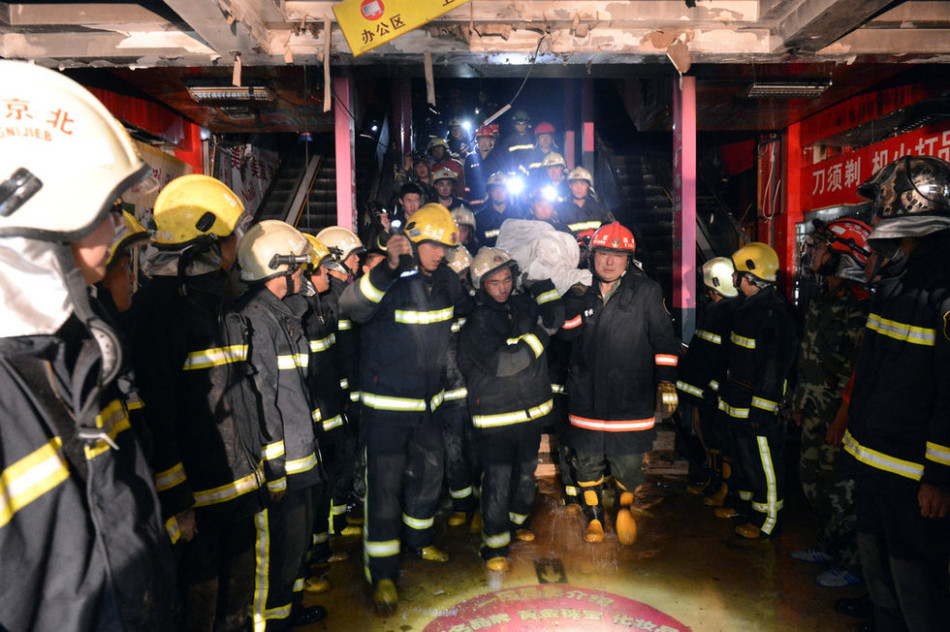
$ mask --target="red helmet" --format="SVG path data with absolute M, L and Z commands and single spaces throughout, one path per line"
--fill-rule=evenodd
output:
M 555 128 L 551 123 L 547 122 L 541 122 L 536 126 L 534 131 L 536 135 L 544 133 L 553 134 L 555 133 Z
M 494 137 L 497 133 L 495 128 L 490 125 L 482 125 L 477 131 L 475 136 L 476 138 L 485 137 Z
M 631 231 L 618 222 L 615 222 L 601 226 L 594 235 L 591 241 L 590 247 L 592 251 L 600 250 L 633 255 L 636 249 L 636 245 L 634 237 Z
M 856 219 L 846 218 L 841 218 L 828 223 L 824 226 L 823 235 L 829 243 L 829 247 L 834 251 L 849 255 L 855 258 L 861 265 L 865 264 L 870 251 L 868 241 L 872 229 L 865 223 Z

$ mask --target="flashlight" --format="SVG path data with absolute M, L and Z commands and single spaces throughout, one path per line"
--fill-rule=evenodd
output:
M 514 195 L 518 195 L 522 193 L 525 187 L 525 184 L 523 179 L 519 177 L 510 177 L 507 181 L 507 188 L 510 194 Z

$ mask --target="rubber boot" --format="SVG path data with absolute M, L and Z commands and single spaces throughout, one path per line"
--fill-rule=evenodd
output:
M 723 467 L 723 456 L 721 451 L 717 450 L 710 450 L 710 475 L 709 484 L 704 491 L 702 495 L 706 497 L 713 495 L 719 491 L 723 484 L 722 465 Z
M 584 501 L 585 509 L 589 520 L 586 532 L 584 536 L 585 542 L 594 543 L 602 542 L 604 538 L 604 512 L 602 504 L 602 484 L 589 486 L 582 486 L 583 492 L 582 496 Z
M 618 482 L 619 500 L 619 506 L 615 524 L 619 542 L 623 545 L 631 545 L 636 541 L 637 535 L 637 524 L 631 512 L 631 506 L 634 500 L 634 494 L 626 490 Z
M 703 498 L 703 504 L 708 507 L 722 507 L 728 493 L 728 485 L 724 480 L 716 492 Z
M 448 519 L 448 526 L 453 527 L 464 525 L 468 521 L 468 517 L 466 512 L 457 511 L 452 513 Z
M 376 586 L 373 597 L 373 602 L 377 613 L 383 616 L 389 616 L 395 612 L 398 602 L 398 592 L 393 581 L 389 579 L 382 579 Z
M 706 456 L 706 469 L 708 474 L 704 482 L 689 484 L 686 489 L 687 493 L 694 495 L 702 495 L 709 489 L 713 482 L 714 464 L 712 451 L 707 449 Z
M 495 557 L 486 561 L 485 565 L 487 570 L 494 572 L 498 572 L 502 573 L 510 570 L 510 562 L 507 557 Z

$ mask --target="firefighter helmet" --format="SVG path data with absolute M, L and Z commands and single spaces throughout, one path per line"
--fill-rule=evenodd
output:
M 239 244 L 238 249 L 238 260 L 241 268 L 240 279 L 252 283 L 263 282 L 276 277 L 287 276 L 303 265 L 310 262 L 310 242 L 292 226 L 280 220 L 263 220 L 250 228 Z
M 433 148 L 441 146 L 448 152 L 449 148 L 447 141 L 441 138 L 434 137 L 430 139 L 430 140 L 427 146 L 427 152 L 431 152 Z
M 106 263 L 107 267 L 112 266 L 117 259 L 121 257 L 123 252 L 134 246 L 149 241 L 149 233 L 141 223 L 128 211 L 122 210 L 121 215 L 115 224 L 112 241 L 109 248 Z
M 431 203 L 423 206 L 417 211 L 409 219 L 405 228 L 407 236 L 412 243 L 419 244 L 425 242 L 434 242 L 447 247 L 454 247 L 458 245 L 458 229 L 448 209 L 438 203 Z
M 497 127 L 490 125 L 481 125 L 478 129 L 475 135 L 476 139 L 482 137 L 486 137 L 495 138 L 498 132 Z
M 432 175 L 432 179 L 433 183 L 440 180 L 451 180 L 455 181 L 458 179 L 458 175 L 454 170 L 444 167 L 435 171 Z
M 499 248 L 482 247 L 472 260 L 470 272 L 471 280 L 473 285 L 476 289 L 480 289 L 484 278 L 504 268 L 512 268 L 512 274 L 516 277 L 516 271 L 517 263 L 506 251 Z
M 779 261 L 776 251 L 766 244 L 759 242 L 750 242 L 731 255 L 737 273 L 747 273 L 761 281 L 776 282 L 779 268 Z
M 866 282 L 865 268 L 870 252 L 870 248 L 868 239 L 872 231 L 871 227 L 862 221 L 850 218 L 841 218 L 820 226 L 816 224 L 820 235 L 828 244 L 833 256 L 833 268 L 832 272 L 835 276 L 861 283 Z
M 512 119 L 513 123 L 530 123 L 531 118 L 527 111 L 521 109 L 514 112 Z
M 554 126 L 550 123 L 545 121 L 540 123 L 536 126 L 534 131 L 535 135 L 537 135 L 545 133 L 554 135 L 555 131 Z
M 470 268 L 472 261 L 472 257 L 468 250 L 463 245 L 457 248 L 448 250 L 445 257 L 445 261 L 451 269 L 461 276 Z
M 311 234 L 306 233 L 302 233 L 305 239 L 309 242 L 311 249 L 309 267 L 312 270 L 316 270 L 324 261 L 326 259 L 331 256 L 329 249 L 321 241 Z
M 202 238 L 221 239 L 229 237 L 239 224 L 245 209 L 239 197 L 223 183 L 207 175 L 192 174 L 176 178 L 163 188 L 155 202 L 153 215 L 156 227 L 153 237 L 155 243 L 160 246 L 184 246 Z
M 476 221 L 474 213 L 466 205 L 460 205 L 451 211 L 451 215 L 457 226 L 467 225 L 474 229 L 476 228 Z
M 591 241 L 590 247 L 592 251 L 598 251 L 615 252 L 621 254 L 633 255 L 636 249 L 636 245 L 634 237 L 631 231 L 618 222 L 615 222 L 601 226 L 594 235 Z
M 494 186 L 506 187 L 508 179 L 506 174 L 503 172 L 495 172 L 487 179 L 486 184 L 486 188 Z
M 545 168 L 559 166 L 563 168 L 567 167 L 565 159 L 561 154 L 552 151 L 545 156 L 541 164 L 542 168 Z
M 727 257 L 717 257 L 708 261 L 702 266 L 703 276 L 703 283 L 709 289 L 727 298 L 735 297 L 739 294 L 733 282 L 733 274 L 735 270 L 732 260 Z
M 350 230 L 341 226 L 331 226 L 321 230 L 315 237 L 326 246 L 332 258 L 336 261 L 341 263 L 347 260 L 351 255 L 355 254 L 359 255 L 365 252 L 365 248 L 357 236 Z
M 98 226 L 120 196 L 147 176 L 149 168 L 141 159 L 127 131 L 94 96 L 76 82 L 57 72 L 36 65 L 11 61 L 0 61 L 0 73 L 3 77 L 0 100 L 6 104 L 5 132 L 0 139 L 0 236 L 21 236 L 50 241 L 76 241 Z
M 593 186 L 593 177 L 589 171 L 582 167 L 578 166 L 570 171 L 567 177 L 567 181 L 586 181 L 589 185 Z
M 859 194 L 873 201 L 873 212 L 885 220 L 894 217 L 919 214 L 950 215 L 950 163 L 939 158 L 928 156 L 905 156 L 882 168 L 874 175 L 858 187 Z

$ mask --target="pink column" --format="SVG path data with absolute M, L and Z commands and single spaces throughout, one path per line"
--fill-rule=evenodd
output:
M 412 121 L 411 92 L 411 80 L 407 77 L 398 77 L 393 80 L 393 123 L 391 127 L 396 143 L 396 148 L 400 158 L 411 153 L 412 149 Z
M 337 212 L 337 224 L 355 231 L 357 225 L 355 195 L 355 125 L 350 113 L 353 109 L 353 79 L 347 76 L 333 78 L 333 87 L 336 98 L 334 102 L 336 188 Z
M 682 77 L 680 85 L 674 82 L 673 103 L 673 165 L 674 171 L 673 228 L 674 232 L 673 251 L 673 302 L 680 315 L 682 341 L 688 341 L 692 337 L 696 322 L 696 106 L 695 77 Z

